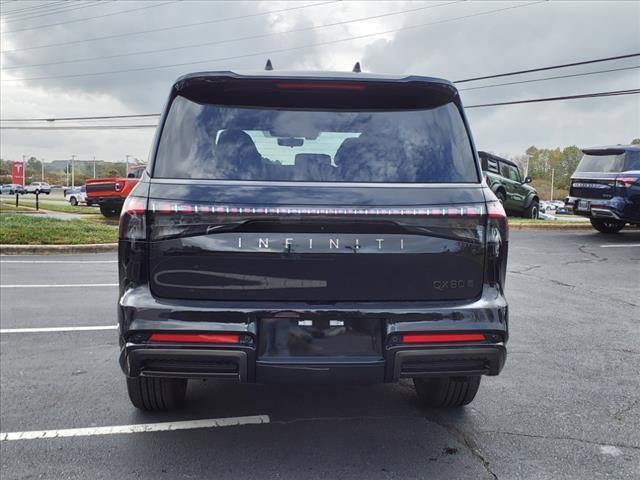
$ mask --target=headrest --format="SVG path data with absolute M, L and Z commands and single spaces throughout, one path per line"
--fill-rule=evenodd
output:
M 352 157 L 354 153 L 360 144 L 359 138 L 354 137 L 345 139 L 338 149 L 334 157 L 334 164 L 338 166 L 344 165 L 348 160 L 345 163 L 345 159 Z

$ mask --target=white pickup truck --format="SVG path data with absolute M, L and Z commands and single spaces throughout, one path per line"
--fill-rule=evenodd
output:
M 90 205 L 92 204 L 87 202 L 86 190 L 86 186 L 85 185 L 78 187 L 65 191 L 65 196 L 68 200 L 71 205 L 75 206 L 80 204 L 83 205 Z
M 37 194 L 44 193 L 48 195 L 51 191 L 51 187 L 48 183 L 44 182 L 33 182 L 29 185 L 25 186 L 25 193 L 30 193 Z

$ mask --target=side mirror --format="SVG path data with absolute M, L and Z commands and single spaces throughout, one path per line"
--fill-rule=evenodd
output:
M 524 183 L 528 184 L 532 182 L 532 180 L 533 180 L 531 176 L 527 176 L 527 178 L 526 176 L 523 182 Z

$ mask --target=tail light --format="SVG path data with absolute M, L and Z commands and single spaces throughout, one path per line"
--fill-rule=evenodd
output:
M 632 176 L 627 176 L 621 177 L 616 178 L 616 187 L 630 188 L 632 185 L 640 180 L 640 177 Z
M 146 214 L 147 198 L 129 196 L 125 201 L 121 213 L 119 225 L 119 238 L 122 240 L 142 240 L 146 239 Z
M 432 334 L 410 334 L 402 335 L 401 340 L 402 344 L 417 344 L 440 343 L 474 342 L 485 341 L 486 339 L 485 335 L 480 333 L 453 333 L 449 334 L 436 333 Z
M 503 206 L 499 201 L 487 202 L 487 213 L 486 246 L 487 250 L 485 274 L 487 283 L 497 283 L 502 290 L 505 284 L 508 241 L 508 225 L 507 216 Z
M 159 342 L 182 343 L 198 343 L 221 344 L 236 344 L 240 343 L 240 334 L 188 334 L 166 333 L 154 333 L 149 337 L 148 342 Z

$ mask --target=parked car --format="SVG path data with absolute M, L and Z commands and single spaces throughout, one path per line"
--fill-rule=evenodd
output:
M 483 375 L 498 375 L 505 363 L 509 312 L 504 294 L 508 241 L 506 215 L 500 202 L 484 182 L 458 92 L 449 81 L 419 76 L 402 77 L 359 74 L 266 72 L 251 76 L 227 71 L 183 75 L 172 88 L 148 168 L 125 201 L 120 219 L 118 308 L 120 359 L 131 403 L 142 410 L 171 409 L 184 400 L 188 378 L 207 378 L 266 383 L 377 383 L 413 379 L 420 403 L 432 407 L 459 407 L 473 401 Z
M 533 180 L 529 176 L 522 178 L 518 166 L 514 163 L 508 160 L 483 151 L 479 151 L 482 167 L 488 185 L 498 198 L 502 202 L 507 213 L 535 219 L 539 217 L 539 197 L 535 188 L 527 184 Z
M 86 183 L 87 199 L 93 204 L 98 205 L 103 216 L 108 217 L 119 217 L 124 201 L 138 182 L 144 171 L 147 166 L 141 165 L 131 169 L 126 177 L 101 178 L 97 179 L 89 179 Z
M 82 185 L 81 187 L 77 187 L 74 189 L 68 190 L 65 192 L 65 196 L 68 200 L 70 204 L 74 206 L 81 205 L 91 205 L 91 203 L 87 201 L 86 186 Z
M 25 189 L 23 185 L 17 184 L 4 184 L 1 188 L 1 192 L 2 194 L 6 194 L 13 195 L 17 193 L 19 194 L 23 194 L 25 193 Z
M 30 193 L 37 194 L 44 193 L 48 195 L 51 191 L 51 187 L 48 183 L 44 182 L 32 182 L 31 184 L 25 187 L 25 193 Z
M 571 178 L 569 197 L 567 203 L 572 205 L 574 214 L 589 217 L 592 225 L 595 229 L 603 233 L 617 233 L 627 224 L 640 225 L 640 146 L 634 145 L 611 146 L 583 149 L 584 155 Z

